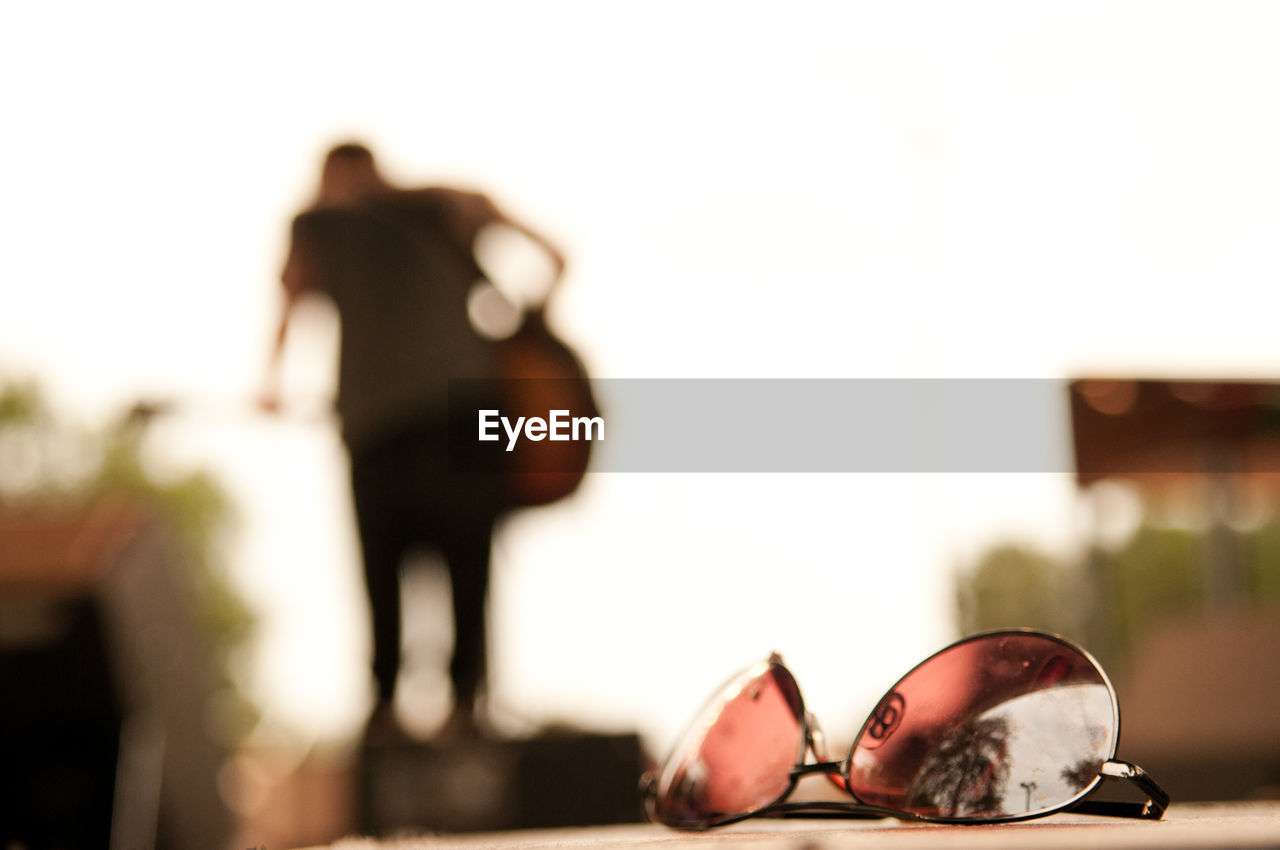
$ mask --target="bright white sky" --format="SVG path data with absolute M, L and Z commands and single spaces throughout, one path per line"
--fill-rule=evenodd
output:
M 307 200 L 323 149 L 350 135 L 368 140 L 399 180 L 476 185 L 563 244 L 572 264 L 554 319 L 601 377 L 1064 377 L 1081 373 L 1259 376 L 1275 374 L 1280 219 L 1280 8 L 1262 3 L 735 3 L 240 3 L 10 4 L 0 15 L 0 233 L 0 374 L 41 377 L 62 408 L 99 423 L 143 396 L 189 400 L 191 415 L 157 429 L 151 448 L 168 469 L 207 464 L 227 482 L 243 518 L 227 548 L 233 575 L 264 619 L 247 675 L 273 721 L 320 739 L 350 735 L 365 710 L 365 625 L 338 440 L 320 425 L 263 422 L 246 414 L 270 336 L 288 218 Z M 715 683 L 775 647 L 785 653 L 832 736 L 849 735 L 894 676 L 952 636 L 950 573 L 991 541 L 1010 534 L 1059 548 L 1081 539 L 1083 525 L 1068 482 L 1055 476 L 749 476 L 596 475 L 574 503 L 521 518 L 498 540 L 493 597 L 495 704 L 507 719 L 639 729 L 662 749 Z M 296 395 L 324 392 L 332 335 L 320 324 L 290 352 Z

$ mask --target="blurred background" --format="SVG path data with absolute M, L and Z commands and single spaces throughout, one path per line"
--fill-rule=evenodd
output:
M 253 412 L 277 310 L 289 219 L 310 201 L 323 151 L 348 137 L 367 141 L 396 182 L 475 187 L 564 247 L 570 266 L 550 318 L 599 378 L 1039 378 L 1064 380 L 1062 407 L 1046 417 L 1060 433 L 1063 470 L 1073 460 L 1070 378 L 1266 381 L 1276 374 L 1280 211 L 1280 10 L 1266 3 L 947 3 L 650 4 L 224 3 L 215 8 L 127 2 L 6 9 L 0 16 L 5 132 L 0 159 L 0 381 L 0 494 L 9 506 L 5 559 L 33 571 L 30 506 L 59 500 L 98 519 L 90 551 L 112 553 L 151 533 L 179 553 L 208 645 L 213 697 L 199 714 L 218 751 L 213 794 L 270 846 L 327 838 L 317 799 L 343 799 L 343 766 L 371 701 L 366 620 L 341 440 L 328 417 L 337 323 L 320 308 L 291 342 L 285 366 L 290 416 L 272 421 Z M 490 707 L 511 736 L 553 725 L 634 734 L 660 755 L 717 683 L 774 648 L 784 654 L 836 746 L 847 745 L 881 693 L 914 663 L 965 631 L 1004 624 L 1057 628 L 1095 650 L 1120 685 L 1127 740 L 1139 745 L 1161 712 L 1125 700 L 1177 700 L 1169 673 L 1144 686 L 1138 671 L 1209 669 L 1222 657 L 1251 657 L 1249 707 L 1274 708 L 1277 674 L 1256 643 L 1273 633 L 1280 572 L 1272 482 L 1216 475 L 1085 481 L 1069 473 L 751 475 L 593 474 L 569 501 L 512 517 L 495 541 Z M 425 734 L 445 715 L 449 617 L 439 581 L 426 572 L 415 587 L 404 714 Z M 1279 778 L 1280 730 L 1263 717 L 1233 747 L 1265 758 L 1234 795 L 1261 793 Z M 10 579 L 11 597 L 50 592 L 37 574 Z M 306 764 L 326 792 L 280 790 Z M 144 424 L 127 416 L 139 401 L 172 406 Z M 40 525 L 54 549 L 84 534 Z M 1148 753 L 1186 735 L 1151 731 Z

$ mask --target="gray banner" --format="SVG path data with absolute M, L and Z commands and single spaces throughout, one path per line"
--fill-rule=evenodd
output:
M 1070 471 L 1071 462 L 1065 382 L 1029 380 L 614 380 L 593 382 L 606 424 L 606 438 L 597 451 L 591 468 L 602 471 L 727 472 L 883 472 Z
M 609 379 L 590 382 L 603 424 L 588 429 L 585 415 L 576 430 L 580 440 L 591 432 L 591 472 L 1068 472 L 1073 470 L 1067 382 L 1054 380 L 852 379 Z M 476 412 L 475 439 L 485 432 L 491 449 L 516 452 L 549 445 L 549 435 L 572 436 L 577 410 L 560 417 L 559 427 L 552 427 L 550 410 L 537 413 L 548 425 L 526 431 L 530 410 L 522 427 L 515 412 L 492 408 L 486 413 Z

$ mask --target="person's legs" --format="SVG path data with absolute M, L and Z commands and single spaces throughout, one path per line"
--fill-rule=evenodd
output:
M 368 597 L 372 640 L 372 666 L 378 702 L 374 715 L 383 714 L 389 719 L 401 662 L 401 613 L 400 568 L 407 544 L 396 482 L 394 452 L 384 451 L 352 453 L 351 462 L 352 492 L 361 547 L 366 589 Z
M 454 693 L 454 710 L 440 733 L 440 738 L 464 738 L 477 732 L 475 712 L 478 697 L 484 687 L 487 669 L 487 628 L 486 609 L 490 570 L 491 539 L 498 510 L 497 477 L 469 467 L 467 461 L 451 456 L 445 418 L 427 419 L 399 442 L 402 450 L 394 468 L 385 472 L 402 482 L 400 509 L 404 511 L 406 534 L 404 547 L 414 544 L 436 547 L 445 562 L 450 578 L 454 626 L 454 649 L 449 671 Z M 458 463 L 465 472 L 453 468 Z
M 487 594 L 489 582 L 492 521 L 478 516 L 463 528 L 451 530 L 442 544 L 442 551 L 447 562 L 451 581 L 455 640 L 450 672 L 455 694 L 455 713 L 473 718 L 478 695 L 485 685 L 487 672 Z
M 386 702 L 393 701 L 401 660 L 401 606 L 398 547 L 391 545 L 388 539 L 377 535 L 362 534 L 362 547 L 366 588 L 370 605 L 372 644 L 372 665 L 378 700 Z

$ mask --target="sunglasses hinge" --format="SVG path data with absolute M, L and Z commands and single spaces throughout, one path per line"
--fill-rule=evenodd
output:
M 1134 778 L 1136 771 L 1135 767 L 1127 763 L 1112 759 L 1105 762 L 1101 765 L 1100 773 L 1104 776 L 1120 779 L 1130 779 Z

